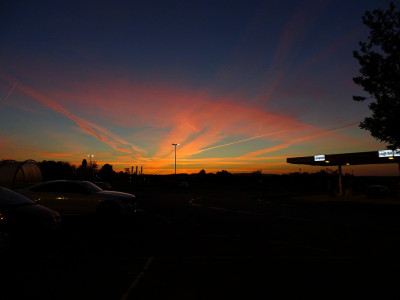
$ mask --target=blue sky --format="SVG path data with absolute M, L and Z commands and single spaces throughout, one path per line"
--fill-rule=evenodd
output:
M 174 172 L 174 147 L 170 144 L 177 143 L 178 171 L 192 173 L 203 169 L 211 173 L 223 169 L 233 172 L 250 172 L 261 169 L 264 173 L 282 173 L 296 171 L 300 167 L 286 164 L 286 157 L 377 150 L 387 147 L 372 138 L 368 132 L 358 128 L 359 122 L 370 113 L 366 104 L 352 101 L 352 95 L 363 93 L 351 80 L 358 75 L 359 64 L 351 55 L 358 47 L 358 41 L 367 39 L 368 31 L 361 18 L 365 11 L 380 8 L 387 9 L 389 1 L 331 1 L 3 1 L 0 5 L 0 133 L 1 159 L 60 160 L 78 164 L 91 153 L 99 165 L 111 163 L 115 170 L 141 165 L 146 173 L 167 174 Z M 396 165 L 353 168 L 354 174 L 392 175 L 398 172 Z M 303 170 L 318 171 L 304 166 Z

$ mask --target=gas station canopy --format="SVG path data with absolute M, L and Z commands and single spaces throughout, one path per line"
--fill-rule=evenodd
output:
M 392 150 L 386 149 L 388 150 L 384 150 L 365 152 L 348 153 L 340 154 L 319 154 L 312 156 L 299 157 L 287 158 L 287 163 L 296 164 L 310 165 L 315 166 L 335 166 L 358 165 L 377 164 L 396 163 L 400 163 L 400 149 Z
M 348 153 L 340 154 L 318 154 L 313 156 L 299 157 L 287 158 L 287 163 L 308 165 L 315 166 L 338 166 L 339 188 L 339 195 L 343 195 L 342 176 L 341 166 L 357 165 L 380 164 L 395 163 L 399 163 L 399 170 L 400 168 L 400 149 L 392 150 L 386 149 L 388 150 L 384 150 L 365 152 Z

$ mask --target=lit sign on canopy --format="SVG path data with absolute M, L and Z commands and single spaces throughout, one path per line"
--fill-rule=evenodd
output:
M 392 157 L 393 155 L 393 150 L 380 150 L 379 152 L 378 150 L 379 156 L 380 157 Z
M 325 161 L 325 155 L 315 155 L 314 157 L 314 161 Z
M 389 150 L 382 150 L 378 151 L 379 155 L 379 157 L 387 157 L 400 156 L 400 149 L 392 150 L 391 150 L 387 149 Z

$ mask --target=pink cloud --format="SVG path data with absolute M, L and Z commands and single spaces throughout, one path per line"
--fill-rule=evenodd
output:
M 53 100 L 43 95 L 37 91 L 26 86 L 20 83 L 17 87 L 25 93 L 31 96 L 40 102 L 44 105 L 54 110 L 75 122 L 81 129 L 95 137 L 101 141 L 107 144 L 113 148 L 121 152 L 130 153 L 134 154 L 139 158 L 144 152 L 143 150 L 133 144 L 129 143 L 125 141 L 121 138 L 107 130 L 95 124 L 88 121 L 82 119 L 74 115 Z M 6 79 L 10 79 L 7 76 Z
M 74 121 L 81 131 L 91 135 L 119 152 L 120 156 L 113 155 L 110 161 L 117 165 L 143 165 L 154 170 L 170 170 L 174 151 L 171 143 L 179 143 L 179 159 L 188 169 L 212 164 L 216 167 L 230 166 L 235 169 L 247 168 L 268 159 L 260 155 L 287 148 L 291 145 L 305 141 L 330 132 L 322 130 L 286 115 L 273 113 L 267 110 L 249 105 L 247 100 L 234 95 L 222 96 L 215 96 L 204 91 L 196 91 L 164 85 L 137 84 L 126 81 L 110 81 L 106 84 L 98 84 L 86 83 L 68 94 L 57 91 L 47 91 L 46 96 L 19 83 L 18 88 L 44 105 Z M 233 158 L 212 157 L 212 150 L 237 145 L 238 156 Z M 254 140 L 264 141 L 268 144 L 280 144 L 254 151 L 243 146 Z M 107 128 L 115 128 L 116 133 L 120 127 L 133 133 L 123 137 Z M 210 158 L 199 158 L 205 151 Z
M 55 98 L 59 99 L 68 107 L 79 105 L 80 111 L 87 115 L 100 120 L 121 126 L 136 129 L 135 138 L 140 139 L 142 127 L 146 133 L 145 138 L 154 153 L 152 157 L 159 159 L 171 156 L 173 151 L 172 143 L 179 143 L 181 156 L 189 156 L 208 148 L 215 147 L 230 146 L 221 141 L 227 137 L 237 137 L 237 141 L 230 144 L 244 143 L 255 138 L 270 140 L 281 140 L 286 139 L 303 130 L 311 131 L 312 127 L 291 117 L 275 114 L 247 105 L 245 99 L 238 99 L 233 96 L 214 96 L 203 92 L 193 91 L 162 85 L 136 84 L 125 81 L 114 82 L 110 81 L 107 85 L 90 85 L 86 84 L 83 91 L 78 90 L 73 94 L 54 95 Z M 94 124 L 86 123 L 81 126 L 89 131 L 98 129 L 91 134 L 96 135 L 100 130 Z M 156 132 L 159 128 L 162 132 L 153 137 L 149 136 L 152 132 L 151 127 Z M 103 140 L 103 135 L 97 137 Z M 108 131 L 107 136 L 112 135 Z

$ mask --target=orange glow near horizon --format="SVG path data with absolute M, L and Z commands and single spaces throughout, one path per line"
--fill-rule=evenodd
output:
M 351 56 L 354 45 L 364 32 L 354 20 L 362 14 L 363 6 L 316 1 L 286 5 L 269 1 L 237 2 L 227 10 L 225 4 L 215 3 L 212 14 L 207 4 L 197 3 L 196 12 L 184 5 L 178 5 L 172 18 L 172 9 L 164 10 L 163 5 L 133 4 L 128 2 L 114 6 L 111 15 L 109 6 L 97 5 L 95 10 L 105 18 L 94 18 L 90 26 L 83 26 L 92 15 L 93 6 L 82 3 L 75 7 L 81 12 L 72 18 L 57 6 L 51 7 L 52 14 L 47 12 L 48 7 L 37 4 L 38 9 L 21 9 L 10 2 L 10 14 L 4 14 L 5 32 L 1 49 L 4 58 L 0 63 L 0 158 L 21 161 L 28 159 L 65 161 L 77 166 L 92 153 L 98 166 L 110 164 L 116 172 L 143 167 L 144 174 L 173 174 L 175 150 L 177 173 L 198 173 L 201 169 L 211 174 L 223 170 L 233 173 L 246 173 L 260 170 L 264 173 L 279 174 L 298 171 L 299 167 L 287 164 L 285 158 L 325 153 L 345 153 L 375 150 L 386 148 L 357 126 L 370 111 L 350 99 L 361 90 L 350 79 L 357 74 L 357 67 Z M 187 18 L 197 13 L 207 19 L 207 28 L 196 18 Z M 353 169 L 365 173 L 379 173 L 376 167 Z M 382 166 L 382 174 L 393 174 L 392 167 Z M 130 12 L 147 12 L 132 19 Z M 319 171 L 313 167 L 301 166 L 302 170 Z M 161 36 L 159 24 L 165 24 Z M 332 26 L 331 21 L 338 22 L 339 26 Z M 161 23 L 154 22 L 155 15 Z M 173 143 L 179 144 L 174 150 Z
M 90 143 L 79 145 L 80 151 L 56 152 L 33 151 L 33 157 L 26 157 L 38 160 L 61 160 L 79 166 L 86 153 L 95 153 L 99 167 L 107 163 L 113 165 L 116 171 L 122 171 L 126 168 L 141 167 L 149 174 L 169 174 L 173 172 L 173 160 L 174 150 L 171 144 L 175 142 L 180 144 L 177 148 L 177 167 L 179 173 L 196 173 L 203 169 L 212 173 L 225 169 L 232 173 L 252 172 L 260 169 L 267 173 L 280 174 L 297 168 L 286 164 L 286 157 L 299 156 L 293 149 L 294 146 L 321 138 L 349 128 L 356 128 L 359 122 L 353 122 L 329 129 L 322 129 L 306 124 L 286 115 L 273 114 L 267 111 L 240 105 L 235 97 L 212 99 L 206 94 L 193 94 L 189 91 L 173 90 L 169 87 L 156 89 L 129 85 L 124 83 L 114 90 L 122 92 L 116 94 L 112 103 L 101 97 L 107 91 L 96 85 L 91 89 L 87 85 L 85 91 L 89 91 L 91 95 L 55 95 L 49 97 L 9 78 L 1 73 L 3 79 L 7 79 L 12 86 L 7 98 L 18 90 L 48 108 L 72 121 L 76 126 L 74 131 L 85 135 Z M 139 125 L 153 129 L 154 136 L 141 129 L 123 137 L 99 125 L 105 120 L 116 126 L 130 127 L 134 128 Z M 80 117 L 73 112 L 73 105 L 76 100 L 81 104 Z M 102 150 L 94 151 L 89 146 L 95 139 Z M 124 99 L 135 98 L 147 100 L 129 102 Z M 70 150 L 76 148 L 67 142 L 65 144 Z M 326 146 L 338 144 L 332 139 Z M 141 112 L 135 114 L 133 119 L 131 112 Z M 273 152 L 279 155 L 269 156 Z M 124 105 L 117 105 L 124 100 Z M 57 98 L 58 102 L 52 99 Z

